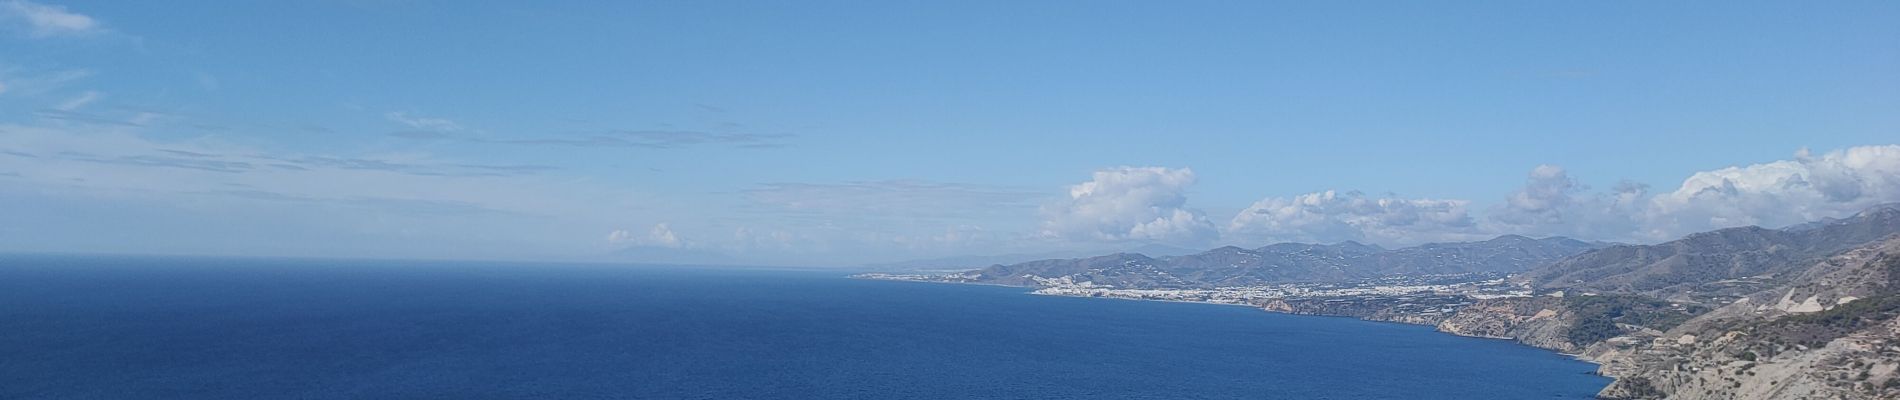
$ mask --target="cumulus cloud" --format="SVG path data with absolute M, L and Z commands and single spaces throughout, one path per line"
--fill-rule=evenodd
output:
M 1287 198 L 1266 198 L 1241 211 L 1225 229 L 1230 239 L 1266 242 L 1277 241 L 1325 242 L 1355 240 L 1401 245 L 1435 241 L 1476 239 L 1505 234 L 1572 237 L 1584 239 L 1638 242 L 1666 241 L 1694 232 L 1749 225 L 1780 227 L 1827 218 L 1843 217 L 1878 204 L 1900 202 L 1900 144 L 1855 147 L 1817 155 L 1803 149 L 1791 159 L 1693 173 L 1671 192 L 1653 193 L 1647 185 L 1624 180 L 1601 192 L 1582 185 L 1560 166 L 1540 165 L 1531 170 L 1522 186 L 1482 213 L 1476 215 L 1466 200 L 1371 198 L 1359 192 L 1324 191 Z
M 648 230 L 645 235 L 639 235 L 626 230 L 616 230 L 609 233 L 607 240 L 610 244 L 621 246 L 650 247 L 658 247 L 678 249 L 684 247 L 684 243 L 677 234 L 673 232 L 667 223 L 658 223 Z
M 1056 238 L 1113 241 L 1155 241 L 1175 243 L 1206 243 L 1218 237 L 1218 232 L 1202 212 L 1186 207 L 1185 190 L 1196 182 L 1192 169 L 1176 169 L 1160 167 L 1119 167 L 1095 171 L 1090 181 L 1071 186 L 1067 198 L 1044 208 L 1043 236 Z
M 1235 236 L 1266 241 L 1332 242 L 1348 240 L 1403 244 L 1435 241 L 1468 239 L 1479 233 L 1473 219 L 1468 211 L 1469 202 L 1464 200 L 1414 199 L 1391 197 L 1373 198 L 1356 191 L 1342 192 L 1329 190 L 1284 198 L 1278 197 L 1261 199 L 1236 215 L 1226 229 Z
M 1689 177 L 1674 191 L 1657 195 L 1649 202 L 1646 216 L 1649 236 L 1664 236 L 1707 229 L 1745 225 L 1784 226 L 1829 217 L 1840 217 L 1877 204 L 1900 201 L 1900 145 L 1857 146 L 1816 156 L 1803 148 L 1793 159 L 1699 172 Z
M 1487 212 L 1486 230 L 1493 232 L 1547 236 L 1554 235 L 1621 240 L 1629 239 L 1643 213 L 1643 201 L 1648 192 L 1648 185 L 1632 182 L 1620 182 L 1607 193 L 1593 193 L 1570 177 L 1564 168 L 1553 165 L 1540 165 L 1532 170 L 1522 187 L 1507 197 L 1505 202 Z
M 104 30 L 96 20 L 88 16 L 72 12 L 61 6 L 42 4 L 21 0 L 0 1 L 0 18 L 22 26 L 31 37 L 47 37 L 69 35 L 81 35 L 99 32 Z
M 1563 221 L 1565 208 L 1570 205 L 1573 192 L 1579 189 L 1577 184 L 1562 167 L 1551 165 L 1540 165 L 1533 169 L 1524 187 L 1510 196 L 1506 203 L 1506 213 L 1493 216 L 1514 223 L 1539 223 Z
M 1540 165 L 1529 173 L 1523 186 L 1486 211 L 1476 225 L 1402 224 L 1384 225 L 1365 221 L 1364 212 L 1288 211 L 1309 208 L 1333 210 L 1309 204 L 1333 204 L 1323 196 L 1309 195 L 1289 200 L 1267 199 L 1238 215 L 1229 230 L 1278 238 L 1310 238 L 1321 242 L 1330 238 L 1353 238 L 1357 233 L 1372 241 L 1415 242 L 1441 239 L 1447 231 L 1481 235 L 1520 234 L 1634 242 L 1666 241 L 1694 232 L 1750 225 L 1774 228 L 1823 219 L 1843 217 L 1878 204 L 1900 202 L 1900 145 L 1880 145 L 1848 148 L 1817 155 L 1803 149 L 1791 159 L 1695 172 L 1672 191 L 1653 193 L 1647 185 L 1625 181 L 1599 192 L 1577 183 L 1563 167 Z M 1382 199 L 1404 205 L 1406 200 Z M 1360 223 L 1342 222 L 1356 217 Z M 1383 210 L 1364 206 L 1355 209 Z M 1363 226 L 1386 228 L 1367 230 Z

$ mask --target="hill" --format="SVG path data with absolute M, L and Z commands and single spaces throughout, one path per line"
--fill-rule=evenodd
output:
M 1538 265 L 1594 249 L 1601 245 L 1560 237 L 1538 239 L 1508 234 L 1488 241 L 1428 244 L 1391 250 L 1350 241 L 1333 244 L 1281 243 L 1251 249 L 1229 246 L 1187 255 L 1156 257 L 1135 253 L 1122 253 L 1084 258 L 1044 260 L 993 266 L 961 275 L 970 282 L 1039 287 L 1044 280 L 1059 280 L 1119 288 L 1195 288 L 1249 286 L 1285 283 L 1349 281 L 1399 275 L 1503 274 L 1527 270 Z

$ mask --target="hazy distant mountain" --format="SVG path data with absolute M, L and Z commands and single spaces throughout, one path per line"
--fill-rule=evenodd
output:
M 1806 261 L 1838 253 L 1900 232 L 1900 205 L 1889 204 L 1868 209 L 1848 218 L 1827 220 L 1780 229 L 1740 227 L 1693 234 L 1678 240 L 1652 245 L 1620 245 L 1589 252 L 1523 274 L 1521 279 L 1538 287 L 1558 289 L 1570 288 L 1605 292 L 1634 293 L 1663 297 L 1740 294 L 1759 289 L 1759 284 L 1787 277 L 1788 273 L 1807 267 Z M 1751 282 L 1758 285 L 1738 285 Z
M 1034 286 L 1037 279 L 1067 278 L 1072 281 L 1131 288 L 1164 288 L 1256 285 L 1295 282 L 1330 282 L 1396 275 L 1486 273 L 1504 273 L 1520 271 L 1548 262 L 1596 248 L 1600 245 L 1559 237 L 1539 239 L 1511 235 L 1481 242 L 1437 243 L 1391 250 L 1354 242 L 1330 244 L 1281 243 L 1252 249 L 1229 246 L 1192 254 L 1158 257 L 1135 253 L 1122 253 L 1088 258 L 1056 259 L 993 266 L 968 274 L 979 282 L 1013 285 Z
M 1601 243 L 1586 242 L 1564 237 L 1536 239 L 1518 235 L 1504 235 L 1490 240 L 1477 242 L 1435 243 L 1372 254 L 1367 261 L 1381 275 L 1449 274 L 1478 272 L 1510 273 L 1522 271 L 1550 262 L 1605 246 Z
M 974 266 L 1018 263 L 1036 260 L 1081 257 L 1092 253 L 1076 251 L 1062 251 L 1058 252 L 1028 253 L 1020 253 L 996 255 L 958 256 L 866 264 L 861 267 L 868 269 L 886 271 L 962 270 Z
M 989 265 L 1012 264 L 1041 260 L 1082 258 L 1101 253 L 1096 251 L 1070 251 L 1034 253 L 1025 253 L 979 256 L 959 256 L 868 264 L 862 266 L 868 269 L 888 271 L 959 270 L 965 270 Z M 1121 252 L 1139 254 L 1151 257 L 1161 257 L 1191 254 L 1201 251 L 1192 249 L 1156 243 L 1152 243 L 1128 249 Z
M 1008 265 L 997 265 L 974 272 L 976 282 L 1023 286 L 1036 286 L 1035 279 L 1046 278 L 1069 277 L 1077 281 L 1118 281 L 1164 283 L 1174 283 L 1179 281 L 1155 270 L 1160 263 L 1156 259 L 1134 253 L 1118 253 L 1109 255 L 1084 258 L 1040 260 Z

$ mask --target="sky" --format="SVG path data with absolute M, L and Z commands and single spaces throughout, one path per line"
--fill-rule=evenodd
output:
M 1649 244 L 1700 231 L 1744 225 L 1779 226 L 1848 215 L 1874 204 L 1900 201 L 1900 23 L 1898 2 L 1173 2 L 1059 1 L 953 2 L 486 2 L 376 1 L 166 2 L 0 0 L 0 251 L 259 256 L 638 261 L 833 266 L 970 255 L 1084 253 L 1159 244 L 1190 248 L 1352 240 L 1389 246 L 1484 239 L 1508 233 Z

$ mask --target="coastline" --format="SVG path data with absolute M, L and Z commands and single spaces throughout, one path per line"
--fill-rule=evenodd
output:
M 1085 298 L 1115 300 L 1144 301 L 1155 302 L 1197 304 L 1215 305 L 1238 306 L 1252 308 L 1262 308 L 1256 305 L 1235 303 L 1186 300 L 1152 299 L 1124 297 L 1102 296 L 1082 296 L 1065 294 L 1047 293 L 1040 293 L 1033 290 L 1024 293 L 1029 295 L 1038 296 L 1060 297 L 1073 298 Z M 1022 286 L 1001 285 L 993 284 L 986 284 L 986 285 L 1006 287 L 1023 288 Z M 924 282 L 928 283 L 953 284 L 959 284 L 961 283 L 939 282 Z M 1263 311 L 1272 312 L 1274 311 L 1261 309 Z
M 1601 367 L 1605 363 L 1582 354 L 1567 352 L 1531 345 L 1512 337 L 1465 334 L 1438 329 L 1436 324 L 1419 323 L 1397 320 L 1376 319 L 1350 315 L 1290 312 L 1271 309 L 1260 305 L 1225 302 L 1216 302 L 1191 300 L 1158 299 L 1111 296 L 1084 296 L 1055 293 L 1040 293 L 1034 288 L 1023 286 L 973 282 L 953 282 L 865 277 L 853 275 L 846 278 L 851 279 L 957 285 L 974 285 L 1031 289 L 1023 294 L 1040 296 L 1158 302 L 1232 306 L 1238 306 L 1256 309 L 1263 312 L 1287 315 L 1332 318 L 1348 318 L 1361 321 L 1432 327 L 1435 333 L 1471 338 L 1508 341 L 1515 345 L 1536 349 L 1560 355 L 1578 361 Z M 1615 380 L 1615 376 L 1605 375 L 1598 371 L 1592 371 L 1591 374 L 1601 376 Z M 1606 383 L 1605 388 L 1611 386 Z

